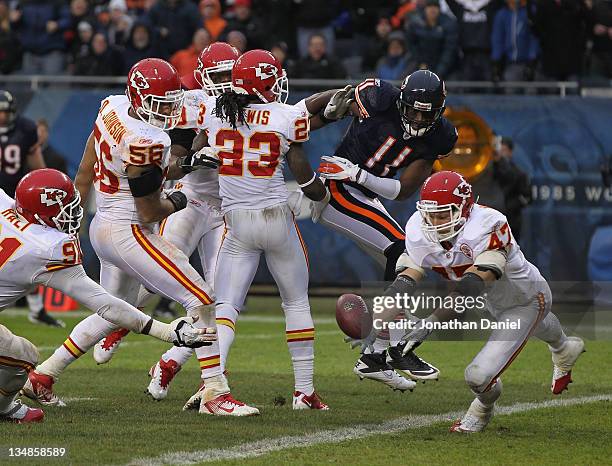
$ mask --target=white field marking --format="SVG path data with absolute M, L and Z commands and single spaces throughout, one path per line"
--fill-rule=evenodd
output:
M 236 445 L 225 449 L 211 449 L 196 451 L 182 451 L 166 453 L 160 456 L 148 458 L 136 458 L 127 465 L 136 466 L 187 465 L 213 461 L 259 457 L 269 453 L 294 448 L 308 447 L 319 444 L 329 444 L 369 437 L 376 435 L 394 433 L 426 427 L 439 423 L 456 419 L 464 414 L 463 410 L 433 415 L 418 415 L 402 417 L 384 422 L 380 424 L 365 424 L 333 430 L 327 430 L 299 435 L 265 439 Z M 603 401 L 612 401 L 612 393 L 575 398 L 562 398 L 540 402 L 528 402 L 499 407 L 496 410 L 496 415 L 509 415 L 538 409 L 570 406 Z
M 69 403 L 73 402 L 90 401 L 94 401 L 98 400 L 98 398 L 92 397 L 61 397 L 62 401 Z

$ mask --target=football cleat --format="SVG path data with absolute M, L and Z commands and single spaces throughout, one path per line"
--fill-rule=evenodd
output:
M 494 412 L 494 406 L 486 407 L 476 398 L 472 403 L 463 418 L 456 421 L 450 428 L 450 432 L 463 433 L 474 433 L 482 431 L 489 424 Z
M 99 364 L 105 364 L 110 360 L 118 348 L 124 336 L 128 334 L 129 330 L 121 328 L 120 329 L 113 331 L 95 345 L 93 353 L 94 360 Z
M 52 327 L 65 328 L 65 324 L 62 320 L 56 319 L 50 315 L 49 315 L 44 309 L 36 313 L 28 313 L 28 319 L 31 323 L 38 324 L 46 325 Z
M 257 408 L 244 404 L 244 403 L 234 399 L 230 393 L 220 395 L 206 402 L 203 401 L 206 397 L 204 393 L 199 409 L 199 414 L 204 414 L 222 416 L 252 416 L 261 414 Z M 204 392 L 207 390 L 204 387 Z
M 183 407 L 183 411 L 190 410 L 199 410 L 204 390 L 205 384 L 203 380 L 202 380 L 195 394 L 190 397 L 187 401 Z
M 314 392 L 309 396 L 299 391 L 295 391 L 293 395 L 293 410 L 304 410 L 308 409 L 319 410 L 329 410 L 329 406 L 322 401 L 316 392 Z
M 394 369 L 402 372 L 410 378 L 414 380 L 421 380 L 424 382 L 427 380 L 438 380 L 439 374 L 439 370 L 435 367 L 420 358 L 412 351 L 410 351 L 403 355 L 401 346 L 392 346 L 388 348 L 386 362 Z
M 54 381 L 51 376 L 39 373 L 34 370 L 29 372 L 28 379 L 20 392 L 25 396 L 36 401 L 45 406 L 55 406 L 62 407 L 67 405 L 62 400 L 53 393 L 53 387 Z
M 0 421 L 6 421 L 21 424 L 37 422 L 42 422 L 44 418 L 44 411 L 38 408 L 31 408 L 22 404 L 20 400 L 14 400 L 8 412 L 0 415 Z
M 166 362 L 161 358 L 155 365 L 151 367 L 149 374 L 151 380 L 145 392 L 149 394 L 154 399 L 159 401 L 167 397 L 169 385 L 173 378 L 181 369 L 177 362 L 171 359 Z
M 408 380 L 394 371 L 394 370 L 386 361 L 386 355 L 384 351 L 383 353 L 362 354 L 356 363 L 353 372 L 362 380 L 365 378 L 381 382 L 395 390 L 403 391 L 408 390 L 412 391 L 417 384 L 412 380 Z
M 572 369 L 578 358 L 584 351 L 584 341 L 578 337 L 568 337 L 566 342 L 561 351 L 557 352 L 552 352 L 553 370 L 553 374 L 551 388 L 552 393 L 557 395 L 568 389 L 568 385 L 573 382 L 571 375 Z

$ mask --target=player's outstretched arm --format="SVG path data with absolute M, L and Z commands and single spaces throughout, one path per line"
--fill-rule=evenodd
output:
M 38 169 L 46 168 L 46 164 L 43 157 L 41 145 L 38 142 L 31 147 L 27 156 L 27 162 L 29 170 L 32 171 Z
M 51 272 L 42 273 L 37 279 L 37 283 L 59 290 L 71 297 L 109 321 L 121 327 L 139 333 L 147 334 L 166 342 L 172 343 L 178 346 L 198 347 L 203 346 L 216 339 L 215 329 L 199 329 L 192 326 L 194 320 L 190 317 L 176 320 L 169 324 L 157 321 L 126 302 L 111 295 L 98 284 L 89 278 L 80 264 Z
M 81 205 L 84 209 L 87 204 L 91 188 L 93 184 L 95 176 L 94 166 L 96 161 L 96 155 L 94 143 L 94 136 L 92 131 L 87 140 L 79 167 L 75 179 L 75 188 L 79 191 L 81 198 Z
M 134 198 L 136 207 L 140 220 L 145 223 L 151 223 L 158 222 L 175 212 L 184 209 L 187 205 L 187 199 L 185 195 L 179 191 L 173 192 L 166 197 L 162 197 L 161 189 L 163 181 L 163 177 L 161 168 L 155 165 L 128 165 L 127 169 L 127 173 L 130 189 Z
M 308 198 L 314 201 L 323 201 L 329 194 L 324 185 L 313 170 L 303 150 L 302 144 L 293 142 L 286 155 L 289 167 L 297 182 L 301 189 Z

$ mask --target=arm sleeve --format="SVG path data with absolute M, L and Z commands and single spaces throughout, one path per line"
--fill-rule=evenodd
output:
M 187 150 L 191 150 L 192 144 L 196 134 L 193 129 L 175 128 L 169 131 L 172 145 L 178 145 L 185 148 Z
M 286 132 L 288 141 L 293 142 L 302 143 L 308 141 L 310 134 L 310 121 L 307 110 L 303 110 L 295 106 L 290 108 L 292 110 Z
M 82 265 L 71 267 L 41 274 L 37 279 L 37 283 L 59 290 L 76 300 L 105 319 L 117 325 L 135 332 L 140 333 L 151 318 L 124 301 L 112 296 L 98 284 L 87 276 Z

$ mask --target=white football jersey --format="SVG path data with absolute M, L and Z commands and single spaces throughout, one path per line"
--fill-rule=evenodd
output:
M 165 174 L 170 157 L 170 138 L 164 131 L 127 114 L 131 104 L 125 95 L 115 95 L 108 97 L 102 101 L 94 127 L 95 145 L 97 160 L 95 167 L 95 181 L 97 214 L 108 220 L 133 223 L 139 221 L 135 204 L 129 185 L 126 169 L 127 165 L 158 165 Z
M 188 197 L 194 197 L 198 200 L 206 200 L 214 205 L 220 203 L 218 174 L 218 170 L 200 169 L 186 175 L 178 181 L 176 186 L 182 190 L 187 192 Z M 200 130 L 204 125 L 204 118 L 206 111 L 214 109 L 215 103 L 215 96 L 209 96 L 204 90 L 190 90 L 185 92 L 185 101 L 180 121 L 176 128 Z
M 487 302 L 491 311 L 495 313 L 500 308 L 507 308 L 530 302 L 541 289 L 544 279 L 537 268 L 527 261 L 511 233 L 506 217 L 495 209 L 475 204 L 463 229 L 452 242 L 452 247 L 447 251 L 440 243 L 429 241 L 423 234 L 421 228 L 422 217 L 418 211 L 411 216 L 406 225 L 406 250 L 411 259 L 419 266 L 426 270 L 432 270 L 449 280 L 458 281 L 468 268 L 474 264 L 474 260 L 485 251 L 506 248 L 507 252 L 507 260 L 502 277 L 487 290 Z
M 250 209 L 262 209 L 288 201 L 288 193 L 283 176 L 284 158 L 292 142 L 306 142 L 309 137 L 309 118 L 302 108 L 274 102 L 266 104 L 253 104 L 246 108 L 247 124 L 240 124 L 235 131 L 229 123 L 216 117 L 213 113 L 214 105 L 208 106 L 205 110 L 200 128 L 208 131 L 208 144 L 217 151 L 221 164 L 219 168 L 219 183 L 222 202 L 222 210 L 226 212 L 235 208 Z
M 77 235 L 69 235 L 51 227 L 30 223 L 18 216 L 14 210 L 15 201 L 0 189 L 0 309 L 6 307 L 31 290 L 36 286 L 37 279 L 41 274 L 81 264 L 82 255 Z

